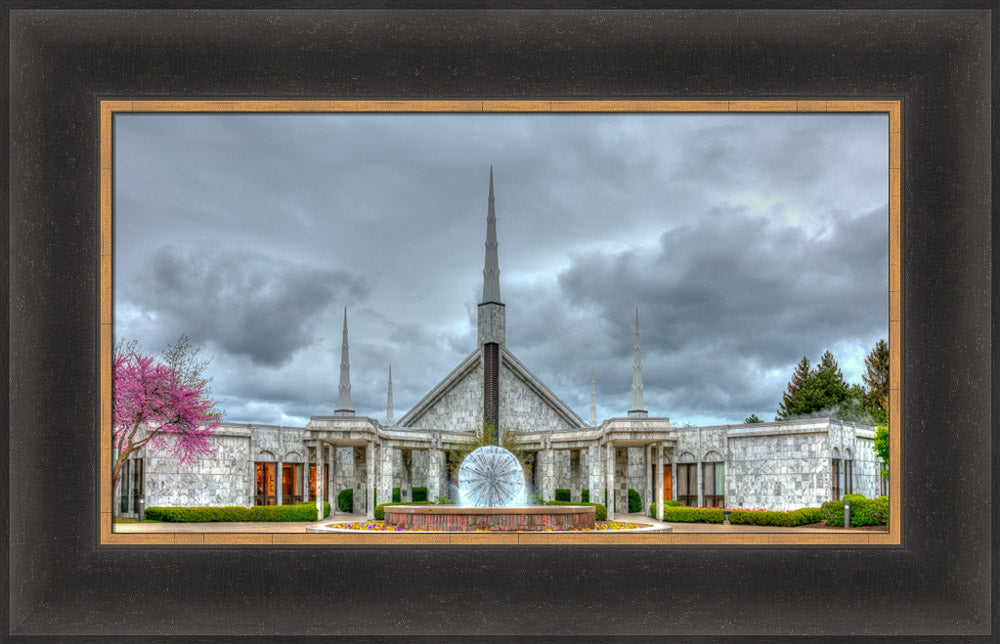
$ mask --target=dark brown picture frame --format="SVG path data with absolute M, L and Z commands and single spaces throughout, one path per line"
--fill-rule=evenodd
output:
M 700 636 L 706 641 L 792 635 L 823 642 L 831 635 L 988 637 L 996 626 L 990 572 L 996 521 L 991 502 L 992 431 L 994 258 L 991 213 L 991 47 L 997 23 L 991 3 L 944 11 L 586 10 L 522 11 L 423 10 L 363 11 L 47 11 L 6 8 L 9 35 L 10 247 L 3 268 L 9 275 L 9 383 L 5 403 L 10 430 L 3 438 L 10 494 L 2 499 L 8 562 L 3 633 L 12 641 L 159 641 L 167 634 L 201 642 L 238 634 L 250 641 L 296 641 L 318 636 L 476 635 L 478 640 L 568 639 Z M 358 547 L 100 545 L 96 425 L 99 421 L 100 266 L 99 101 L 174 98 L 332 98 L 350 99 L 685 98 L 711 100 L 900 100 L 902 104 L 902 395 L 902 546 L 594 546 Z

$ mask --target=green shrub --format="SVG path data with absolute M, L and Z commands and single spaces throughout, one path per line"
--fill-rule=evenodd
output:
M 212 507 L 205 506 L 183 507 L 151 507 L 146 509 L 146 519 L 167 522 L 262 522 L 295 521 L 300 522 L 317 520 L 315 502 L 306 502 L 292 505 L 256 506 L 249 508 L 238 506 Z M 330 503 L 324 503 L 324 517 L 330 514 Z
M 545 504 L 545 502 L 541 495 L 534 492 L 532 492 L 527 495 L 526 501 L 528 505 L 541 505 Z
M 642 502 L 641 497 L 637 490 L 629 488 L 628 491 L 628 510 L 630 513 L 641 512 L 642 508 Z
M 374 519 L 379 520 L 384 520 L 384 508 L 388 506 L 405 505 L 432 505 L 435 503 L 428 501 L 416 501 L 412 502 L 396 502 L 381 504 L 376 506 L 373 513 Z
M 670 507 L 679 507 L 683 505 L 680 501 L 672 500 L 665 500 L 663 503 L 665 510 Z M 651 503 L 649 508 L 650 516 L 655 518 L 656 514 L 657 506 L 656 502 Z
M 411 489 L 412 502 L 426 502 L 428 499 L 428 490 L 426 486 L 416 486 Z
M 571 501 L 571 493 L 569 489 L 561 488 L 555 488 L 555 501 Z
M 822 511 L 818 508 L 803 508 L 798 510 L 784 512 L 736 510 L 732 511 L 729 518 L 731 524 L 789 527 L 793 527 L 822 521 Z
M 883 496 L 870 499 L 863 496 L 864 495 L 845 495 L 845 500 L 850 500 L 851 510 L 850 523 L 851 527 L 870 525 L 887 525 L 889 513 L 888 497 Z M 830 527 L 843 527 L 844 500 L 828 501 L 822 505 L 823 518 Z
M 348 488 L 340 491 L 337 497 L 337 506 L 340 511 L 349 513 L 353 511 L 353 488 Z
M 446 504 L 450 505 L 455 503 L 454 501 L 446 497 L 442 496 L 440 496 L 437 501 L 438 504 Z
M 676 506 L 666 507 L 665 504 L 664 511 L 663 520 L 669 522 L 723 523 L 724 517 L 724 511 L 720 508 L 696 508 L 684 506 Z
M 585 502 L 583 503 L 589 502 L 590 498 L 589 489 L 583 489 L 581 492 L 581 502 Z
M 550 501 L 545 503 L 545 505 L 566 505 L 587 506 L 591 506 L 595 508 L 595 520 L 602 521 L 607 519 L 607 509 L 603 504 L 579 502 L 559 501 Z
M 392 493 L 391 497 L 393 502 L 401 502 L 401 492 L 399 487 L 392 487 Z

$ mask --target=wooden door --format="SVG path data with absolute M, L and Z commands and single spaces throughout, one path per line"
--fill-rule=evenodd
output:
M 671 465 L 663 465 L 663 499 L 666 501 L 671 499 L 672 490 L 671 471 Z

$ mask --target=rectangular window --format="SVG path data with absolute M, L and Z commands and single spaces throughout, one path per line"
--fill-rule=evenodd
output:
M 841 498 L 840 476 L 840 459 L 832 459 L 832 500 L 838 500 Z
M 283 463 L 282 486 L 282 500 L 284 504 L 293 504 L 303 502 L 301 482 L 302 463 Z
M 133 466 L 132 489 L 132 512 L 138 513 L 139 509 L 139 499 L 143 494 L 143 459 L 137 458 L 132 461 Z
M 129 502 L 129 486 L 131 478 L 130 474 L 132 461 L 126 460 L 122 466 L 120 474 L 119 492 L 120 500 L 120 509 L 119 511 L 121 515 L 126 515 L 130 513 Z
M 724 507 L 724 463 L 720 462 L 707 462 L 702 464 L 703 470 L 703 505 L 706 507 Z
M 677 465 L 677 481 L 678 489 L 677 500 L 686 506 L 697 506 L 698 499 L 697 490 L 697 464 L 693 463 L 683 463 Z
M 308 470 L 308 484 L 309 488 L 308 495 L 308 501 L 316 501 L 316 487 L 317 483 L 316 472 L 316 464 L 310 464 Z M 324 480 L 324 486 L 323 501 L 329 501 L 337 496 L 332 490 L 327 489 L 332 486 L 325 484 L 328 483 Z M 325 467 L 321 467 L 321 472 L 325 471 Z
M 255 462 L 256 480 L 256 484 L 255 505 L 275 505 L 277 502 L 276 489 L 276 468 L 277 464 L 273 462 Z

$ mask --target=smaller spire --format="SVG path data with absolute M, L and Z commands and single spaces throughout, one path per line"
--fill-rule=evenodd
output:
M 638 308 L 636 306 L 635 316 L 634 354 L 633 365 L 632 396 L 631 408 L 628 412 L 628 417 L 648 417 L 648 412 L 644 409 L 643 396 L 643 388 L 641 368 L 641 355 L 639 333 Z
M 387 400 L 386 423 L 387 426 L 391 426 L 394 422 L 393 398 L 392 383 L 392 376 L 391 365 L 390 363 L 388 373 Z
M 337 416 L 354 416 L 351 400 L 350 367 L 349 356 L 348 331 L 347 320 L 347 308 L 345 305 L 344 310 L 342 340 L 340 371 L 340 379 L 338 395 L 338 406 L 334 413 Z
M 594 371 L 592 367 L 591 397 L 590 395 L 590 426 L 597 426 L 596 395 L 596 389 Z

